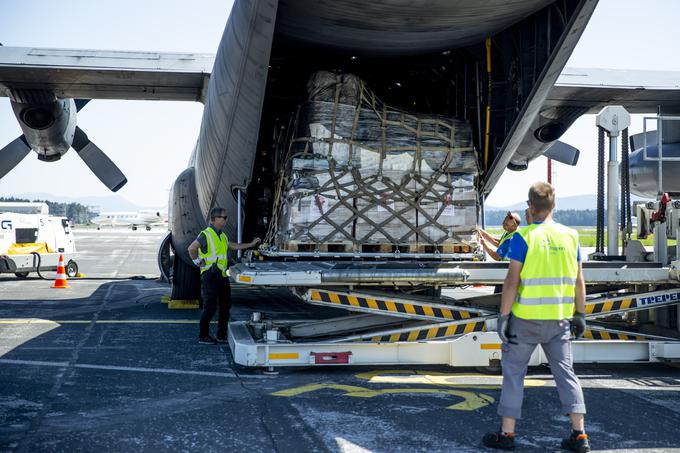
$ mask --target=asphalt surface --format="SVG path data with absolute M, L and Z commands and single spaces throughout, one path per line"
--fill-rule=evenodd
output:
M 485 432 L 499 427 L 495 401 L 500 397 L 499 378 L 471 370 L 440 367 L 283 369 L 276 377 L 234 365 L 228 347 L 197 345 L 198 310 L 169 310 L 160 297 L 171 292 L 167 285 L 158 281 L 155 257 L 161 231 L 76 231 L 79 268 L 86 278 L 70 280 L 71 289 L 50 289 L 51 281 L 0 277 L 0 451 L 106 451 L 391 452 L 470 452 L 482 450 L 480 439 Z M 595 451 L 680 451 L 680 369 L 662 365 L 577 366 L 588 406 L 587 427 Z M 547 368 L 531 369 L 525 394 L 524 417 L 518 428 L 518 451 L 557 451 L 560 438 L 568 433 L 568 418 L 559 413 L 559 401 Z M 234 287 L 232 319 L 246 319 L 254 308 L 282 320 L 332 316 L 328 310 L 311 309 L 281 291 Z

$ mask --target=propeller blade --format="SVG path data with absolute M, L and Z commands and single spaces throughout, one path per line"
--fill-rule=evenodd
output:
M 90 100 L 91 99 L 74 99 L 74 102 L 78 113 Z
M 76 129 L 72 146 L 90 169 L 111 191 L 115 192 L 127 183 L 127 179 L 118 167 L 105 155 L 103 151 L 90 141 L 86 134 L 78 126 Z
M 576 148 L 566 143 L 557 140 L 543 155 L 551 159 L 568 165 L 575 166 L 577 163 L 581 152 Z
M 5 146 L 0 152 L 0 178 L 3 177 L 16 166 L 28 155 L 31 149 L 23 135 L 22 135 Z

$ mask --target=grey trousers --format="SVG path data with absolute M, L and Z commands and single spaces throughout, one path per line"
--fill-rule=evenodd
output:
M 501 397 L 498 409 L 498 415 L 521 419 L 524 388 L 524 380 L 527 370 L 529 360 L 537 345 L 541 345 L 547 357 L 554 378 L 564 414 L 575 413 L 586 413 L 583 394 L 580 383 L 573 370 L 572 350 L 570 339 L 570 324 L 568 320 L 559 321 L 527 320 L 511 316 L 508 330 L 510 334 L 515 336 L 509 340 L 518 344 L 506 343 L 502 344 L 502 363 L 503 380 Z

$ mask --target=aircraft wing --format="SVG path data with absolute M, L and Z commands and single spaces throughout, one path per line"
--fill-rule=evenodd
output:
M 51 90 L 60 98 L 197 101 L 203 102 L 214 60 L 214 55 L 204 54 L 58 49 L 0 46 L 0 96 L 10 96 L 10 90 Z
M 544 108 L 561 107 L 580 107 L 588 109 L 583 113 L 597 113 L 604 107 L 608 105 L 622 105 L 631 113 L 656 113 L 659 106 L 663 107 L 661 111 L 676 112 L 680 109 L 680 72 L 668 71 L 630 70 L 583 68 L 565 68 L 545 101 Z
M 680 72 L 662 71 L 601 69 L 587 68 L 564 68 L 554 84 L 541 104 L 528 129 L 522 131 L 516 130 L 506 139 L 508 143 L 520 143 L 515 147 L 505 146 L 495 160 L 492 170 L 486 178 L 484 191 L 487 195 L 497 182 L 506 167 L 517 170 L 525 169 L 530 161 L 547 152 L 567 150 L 569 155 L 562 156 L 561 162 L 574 161 L 572 148 L 558 141 L 564 132 L 583 114 L 595 114 L 608 105 L 621 105 L 632 113 L 643 113 L 656 114 L 660 106 L 663 113 L 680 113 Z M 561 156 L 550 156 L 554 159 Z

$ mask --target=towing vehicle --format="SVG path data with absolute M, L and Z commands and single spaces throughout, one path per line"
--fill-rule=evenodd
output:
M 78 266 L 74 258 L 76 253 L 75 241 L 68 218 L 45 214 L 21 213 L 11 212 L 12 207 L 5 203 L 0 214 L 0 273 L 7 273 L 14 274 L 19 278 L 27 278 L 31 272 L 56 271 L 60 255 L 64 255 L 65 271 L 69 277 L 75 277 L 78 273 Z

